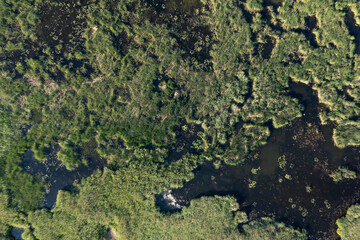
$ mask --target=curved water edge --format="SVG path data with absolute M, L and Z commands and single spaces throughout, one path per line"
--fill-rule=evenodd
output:
M 23 228 L 13 227 L 11 230 L 11 234 L 15 240 L 25 240 L 22 237 L 23 232 L 24 234 L 25 229 Z
M 207 161 L 195 170 L 195 177 L 184 184 L 182 188 L 168 190 L 157 198 L 157 205 L 164 211 L 173 211 L 174 203 L 180 206 L 178 210 L 190 204 L 191 200 L 202 196 L 223 195 L 231 195 L 236 197 L 240 207 L 239 210 L 247 212 L 250 221 L 262 217 L 275 217 L 288 225 L 304 229 L 308 232 L 310 238 L 321 239 L 338 239 L 336 220 L 345 215 L 348 208 L 360 200 L 360 179 L 358 175 L 355 179 L 344 179 L 336 183 L 329 175 L 341 165 L 360 174 L 360 147 L 349 147 L 342 149 L 335 147 L 332 138 L 332 134 L 335 124 L 321 125 L 317 114 L 325 108 L 319 102 L 316 94 L 308 85 L 297 83 L 290 83 L 289 94 L 298 98 L 305 108 L 302 117 L 296 119 L 288 126 L 273 130 L 267 144 L 254 151 L 249 155 L 244 163 L 236 166 L 222 165 L 216 169 L 211 161 Z M 158 201 L 158 199 L 169 198 L 169 192 L 171 196 L 169 201 Z
M 291 83 L 288 94 L 298 98 L 305 108 L 302 117 L 296 119 L 288 126 L 273 130 L 267 144 L 252 152 L 242 164 L 235 166 L 223 165 L 216 169 L 211 161 L 206 161 L 194 171 L 195 177 L 178 189 L 170 189 L 162 194 L 156 196 L 156 202 L 162 211 L 176 212 L 189 205 L 192 199 L 204 196 L 223 195 L 232 195 L 236 197 L 240 207 L 239 210 L 248 212 L 249 221 L 266 216 L 274 216 L 289 225 L 306 229 L 310 237 L 318 239 L 337 239 L 335 220 L 345 215 L 347 208 L 360 199 L 360 179 L 347 179 L 335 183 L 329 174 L 334 171 L 340 166 L 344 166 L 360 174 L 360 148 L 350 147 L 342 149 L 335 147 L 332 138 L 333 124 L 321 125 L 317 113 L 325 107 L 319 103 L 316 94 L 306 84 Z M 44 180 L 48 188 L 42 206 L 50 208 L 55 206 L 58 190 L 71 188 L 74 182 L 89 176 L 95 171 L 106 166 L 106 161 L 94 153 L 87 156 L 88 165 L 82 165 L 72 171 L 67 170 L 55 157 L 59 147 L 52 147 L 47 154 L 47 160 L 43 162 L 36 160 L 32 151 L 28 150 L 24 155 L 21 164 L 26 172 L 35 175 Z
M 172 189 L 169 189 L 163 193 L 156 196 L 156 203 L 162 210 L 172 212 L 180 211 L 183 207 L 183 206 L 178 199 L 175 198 L 172 194 Z
M 119 239 L 116 233 L 113 228 L 109 227 L 107 230 L 106 236 L 101 240 L 117 240 Z

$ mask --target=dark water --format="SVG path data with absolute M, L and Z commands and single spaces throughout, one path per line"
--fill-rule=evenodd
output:
M 49 47 L 54 47 L 58 45 L 63 45 L 59 53 L 72 50 L 79 47 L 80 44 L 83 40 L 81 36 L 82 29 L 84 28 L 86 24 L 83 16 L 83 8 L 88 5 L 87 1 L 63 0 L 65 1 L 59 1 L 47 2 L 41 6 L 40 11 L 41 21 L 39 25 L 38 32 L 38 36 L 40 41 L 46 43 Z
M 355 16 L 354 12 L 350 9 L 348 9 L 345 16 L 345 23 L 348 29 L 350 34 L 355 38 L 354 41 L 354 42 L 356 46 L 355 51 L 354 53 L 359 54 L 360 54 L 360 26 L 356 23 Z
M 193 146 L 193 142 L 197 140 L 201 140 L 198 134 L 201 130 L 201 126 L 193 124 L 188 124 L 182 123 L 178 129 L 175 129 L 177 141 L 169 146 L 168 151 L 169 149 L 168 154 L 166 158 L 166 162 L 169 163 L 176 161 L 182 158 L 185 154 L 190 153 L 195 154 L 199 154 L 202 152 Z
M 83 178 L 90 176 L 93 172 L 106 166 L 106 161 L 98 156 L 97 152 L 95 150 L 96 146 L 91 143 L 84 147 L 83 153 L 88 162 L 88 165 L 80 165 L 77 169 L 70 171 L 57 160 L 56 154 L 59 149 L 56 147 L 50 149 L 47 155 L 47 161 L 41 162 L 35 159 L 34 154 L 31 150 L 26 151 L 23 156 L 21 164 L 24 168 L 25 171 L 40 178 L 40 179 L 44 180 L 48 188 L 43 201 L 42 204 L 44 207 L 53 208 L 55 205 L 58 191 L 64 189 L 71 189 L 71 187 L 75 181 L 79 181 Z
M 309 16 L 305 18 L 305 23 L 306 27 L 310 30 L 315 30 L 313 29 L 317 28 L 317 19 L 315 15 L 311 16 Z
M 300 28 L 291 30 L 299 34 L 303 34 L 313 48 L 319 48 L 319 45 L 316 39 L 316 35 L 314 34 L 313 30 L 316 29 L 317 25 L 316 26 L 317 22 L 316 17 L 310 16 L 305 19 L 305 24 L 306 28 L 304 29 L 300 29 Z
M 314 30 L 317 28 L 317 20 L 316 16 L 310 16 L 305 18 L 305 23 L 306 29 L 304 30 L 302 30 L 302 32 L 305 36 L 308 41 L 309 41 L 310 45 L 314 48 L 318 48 L 319 46 L 316 39 L 316 36 L 313 31 Z
M 200 0 L 146 0 L 145 3 L 149 7 L 144 16 L 152 22 L 159 24 L 165 24 L 170 31 L 170 36 L 176 40 L 180 48 L 183 50 L 182 57 L 189 60 L 196 65 L 200 64 L 204 71 L 212 68 L 212 64 L 208 61 L 212 58 L 210 52 L 212 50 L 212 46 L 216 43 L 214 36 L 209 25 L 199 24 L 193 24 L 194 19 L 198 18 L 202 13 L 202 8 L 205 7 Z
M 345 215 L 348 207 L 358 201 L 360 197 L 360 179 L 351 180 L 347 179 L 336 183 L 327 175 L 339 166 L 346 166 L 350 169 L 360 173 L 359 148 L 350 147 L 343 149 L 335 148 L 332 139 L 333 124 L 321 125 L 318 116 L 318 111 L 325 107 L 318 103 L 318 99 L 311 89 L 303 84 L 291 83 L 289 94 L 300 99 L 305 108 L 303 116 L 293 121 L 291 125 L 273 131 L 267 144 L 252 153 L 242 165 L 234 166 L 222 165 L 219 169 L 215 169 L 212 162 L 206 162 L 195 170 L 195 177 L 178 189 L 171 189 L 170 194 L 158 196 L 157 203 L 164 211 L 169 210 L 173 211 L 189 204 L 192 199 L 210 195 L 232 195 L 236 197 L 240 205 L 240 210 L 245 211 L 249 214 L 250 220 L 266 216 L 276 217 L 280 221 L 293 226 L 306 229 L 310 238 L 319 239 L 338 239 L 335 220 Z M 279 161 L 284 163 L 280 168 Z M 260 166 L 260 170 L 255 173 Z
M 277 8 L 283 5 L 284 0 L 264 0 L 264 5 L 267 6 L 272 6 L 276 8 Z
M 264 44 L 262 44 L 262 48 L 261 55 L 263 58 L 264 59 L 269 59 L 271 56 L 273 50 L 276 44 L 276 39 L 271 37 L 267 36 Z
M 13 227 L 11 231 L 11 233 L 15 240 L 23 240 L 23 239 L 21 235 L 24 233 L 25 229 L 21 228 Z

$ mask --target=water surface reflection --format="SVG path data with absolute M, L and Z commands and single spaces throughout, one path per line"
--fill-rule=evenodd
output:
M 236 166 L 221 165 L 217 170 L 211 162 L 206 162 L 195 170 L 195 178 L 185 183 L 183 187 L 178 189 L 172 189 L 171 193 L 177 204 L 182 206 L 189 205 L 192 199 L 208 195 L 233 195 L 237 198 L 240 205 L 240 210 L 246 211 L 251 219 L 267 216 L 273 216 L 286 223 L 301 228 L 305 228 L 311 238 L 322 239 L 338 239 L 336 232 L 336 219 L 346 214 L 348 207 L 358 201 L 360 196 L 360 178 L 353 180 L 348 179 L 335 183 L 328 174 L 341 166 L 345 166 L 359 173 L 360 169 L 359 148 L 351 147 L 340 149 L 334 146 L 332 138 L 333 124 L 321 125 L 317 114 L 324 106 L 318 103 L 318 99 L 309 86 L 292 82 L 288 93 L 300 99 L 305 108 L 302 117 L 296 119 L 288 126 L 273 131 L 267 144 L 252 152 L 243 164 Z M 163 211 L 165 203 L 157 201 Z

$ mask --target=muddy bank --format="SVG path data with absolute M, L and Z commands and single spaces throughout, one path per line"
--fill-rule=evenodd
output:
M 360 197 L 360 180 L 358 176 L 355 180 L 347 179 L 335 183 L 329 175 L 341 165 L 359 173 L 360 169 L 359 148 L 350 147 L 343 149 L 335 147 L 332 138 L 333 124 L 321 125 L 318 116 L 318 112 L 325 107 L 318 103 L 317 97 L 310 87 L 303 84 L 292 83 L 289 90 L 289 94 L 300 99 L 305 108 L 302 117 L 295 120 L 288 126 L 273 131 L 267 144 L 250 154 L 245 163 L 237 166 L 222 165 L 219 169 L 215 169 L 212 162 L 206 162 L 195 170 L 195 178 L 188 182 L 180 189 L 171 189 L 172 205 L 180 206 L 178 210 L 183 206 L 189 205 L 192 199 L 212 195 L 232 195 L 236 197 L 240 205 L 240 210 L 245 211 L 249 214 L 250 220 L 266 216 L 276 217 L 277 219 L 295 227 L 306 229 L 310 238 L 321 239 L 340 239 L 336 232 L 336 219 L 345 215 L 348 207 L 358 201 Z M 167 210 L 165 202 L 157 201 L 162 210 Z

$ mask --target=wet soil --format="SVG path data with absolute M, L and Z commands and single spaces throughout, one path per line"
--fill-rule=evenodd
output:
M 359 148 L 349 147 L 342 149 L 335 147 L 332 138 L 333 124 L 321 125 L 317 113 L 325 107 L 319 103 L 314 91 L 304 84 L 292 83 L 289 90 L 289 94 L 300 99 L 305 108 L 302 117 L 296 119 L 288 126 L 278 129 L 274 129 L 267 144 L 252 152 L 243 164 L 235 166 L 222 165 L 217 170 L 209 160 L 195 170 L 195 177 L 178 189 L 171 189 L 172 206 L 185 206 L 190 204 L 191 200 L 202 196 L 223 195 L 232 195 L 236 197 L 240 205 L 240 210 L 248 212 L 250 220 L 267 216 L 273 217 L 297 228 L 305 228 L 310 239 L 339 239 L 336 230 L 336 220 L 340 217 L 345 215 L 348 207 L 360 200 L 360 178 L 354 180 L 346 179 L 336 183 L 329 177 L 329 173 L 335 170 L 339 166 L 345 166 L 359 173 L 360 169 Z M 162 210 L 166 210 L 166 204 L 170 201 L 157 201 Z M 253 170 L 259 168 L 258 172 Z

